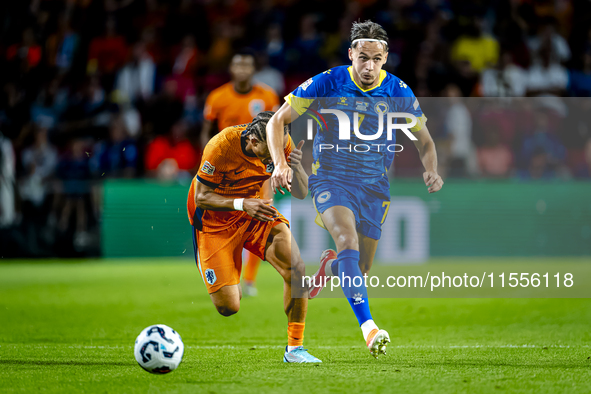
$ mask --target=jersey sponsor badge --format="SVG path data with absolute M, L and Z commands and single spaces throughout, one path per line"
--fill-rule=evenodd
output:
M 321 203 L 323 203 L 329 200 L 331 196 L 331 194 L 329 191 L 325 191 L 325 192 L 320 193 L 317 198 L 317 202 L 320 204 Z
M 361 111 L 366 111 L 369 104 L 369 103 L 361 101 L 356 101 L 356 110 Z
M 215 273 L 213 269 L 210 268 L 206 270 L 204 274 L 206 281 L 211 285 L 212 285 L 216 282 L 217 278 Z
M 210 163 L 207 161 L 206 160 L 201 169 L 202 172 L 208 175 L 213 175 L 215 171 L 215 167 Z
M 305 92 L 307 88 L 308 87 L 312 84 L 313 80 L 311 77 L 310 79 L 309 79 L 300 85 L 301 89 L 302 88 Z

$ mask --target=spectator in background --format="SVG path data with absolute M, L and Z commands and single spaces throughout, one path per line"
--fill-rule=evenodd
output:
M 31 121 L 40 126 L 49 128 L 50 129 L 55 127 L 66 109 L 68 104 L 68 91 L 65 89 L 60 87 L 61 81 L 60 77 L 56 77 L 49 81 L 39 94 L 36 100 L 31 107 Z
M 300 34 L 286 54 L 290 66 L 289 68 L 292 72 L 300 74 L 315 74 L 321 70 L 325 69 L 326 65 L 320 55 L 320 50 L 323 45 L 323 40 L 317 29 L 317 16 L 313 14 L 308 14 L 303 16 L 300 22 Z
M 481 78 L 482 88 L 482 95 L 488 97 L 521 97 L 525 95 L 527 87 L 527 74 L 525 70 L 514 63 L 510 52 L 506 51 L 502 51 L 497 66 L 493 68 L 487 68 L 483 70 Z
M 229 68 L 232 80 L 211 92 L 206 101 L 204 111 L 204 121 L 201 133 L 201 146 L 205 147 L 210 138 L 214 136 L 219 131 L 227 127 L 245 123 L 250 123 L 255 116 L 263 111 L 276 111 L 279 106 L 279 100 L 275 92 L 269 86 L 254 83 L 253 79 L 255 71 L 255 57 L 251 50 L 242 50 L 233 56 Z
M 187 137 L 187 125 L 185 121 L 181 120 L 174 124 L 169 134 L 156 137 L 153 141 L 149 143 L 146 149 L 145 160 L 145 168 L 149 176 L 156 177 L 163 180 L 168 180 L 184 178 L 191 179 L 201 159 L 201 155 L 197 149 L 193 146 Z
M 156 75 L 156 66 L 146 49 L 146 44 L 140 41 L 134 44 L 132 51 L 132 58 L 118 73 L 115 86 L 119 101 L 134 103 L 147 100 L 153 95 Z
M 89 133 L 92 127 L 107 127 L 109 119 L 107 110 L 108 104 L 106 93 L 101 84 L 100 79 L 96 76 L 90 76 L 70 99 L 68 109 L 64 112 L 63 117 L 65 121 L 64 126 L 65 130 L 69 131 L 78 132 L 82 130 L 86 133 Z
M 283 75 L 280 71 L 270 66 L 268 62 L 268 57 L 266 53 L 257 53 L 257 62 L 260 69 L 253 75 L 253 82 L 265 85 L 270 86 L 278 96 L 282 96 L 285 91 L 285 83 Z
M 195 38 L 191 35 L 186 35 L 183 39 L 179 48 L 175 50 L 176 54 L 174 58 L 174 63 L 172 68 L 173 74 L 182 76 L 189 79 L 192 79 L 199 64 L 199 52 L 195 42 Z
M 150 100 L 147 104 L 142 113 L 142 118 L 145 120 L 143 133 L 147 138 L 151 138 L 156 135 L 166 134 L 170 129 L 174 123 L 182 117 L 184 109 L 177 81 L 173 79 L 168 79 L 164 81 L 161 92 Z
M 0 132 L 0 228 L 5 228 L 10 227 L 16 222 L 15 199 L 14 187 L 16 171 L 16 162 L 13 147 L 11 141 Z
M 281 71 L 284 71 L 286 67 L 285 62 L 285 45 L 282 34 L 281 25 L 277 24 L 271 24 L 268 28 L 266 32 L 266 38 L 265 51 L 268 57 L 270 66 Z
M 520 158 L 522 162 L 522 170 L 521 175 L 526 178 L 530 177 L 535 179 L 552 177 L 563 174 L 566 168 L 564 164 L 566 155 L 566 150 L 559 138 L 550 132 L 549 115 L 545 112 L 539 111 L 535 119 L 536 124 L 532 135 L 525 138 L 522 144 Z
M 115 19 L 111 17 L 105 21 L 105 35 L 94 38 L 91 42 L 89 47 L 88 56 L 87 72 L 92 75 L 98 72 L 102 75 L 107 76 L 107 79 L 114 77 L 114 73 L 124 64 L 126 59 L 128 50 L 125 38 L 117 34 Z M 107 86 L 107 91 L 111 91 L 111 86 Z
M 90 153 L 86 151 L 86 142 L 81 139 L 75 139 L 70 142 L 70 146 L 68 150 L 59 160 L 57 173 L 62 182 L 63 194 L 63 205 L 60 216 L 58 229 L 63 233 L 69 232 L 71 216 L 73 215 L 75 222 L 74 235 L 74 245 L 77 251 L 82 251 L 92 242 L 88 233 L 88 217 L 92 210 L 90 206 L 90 170 L 88 158 Z
M 484 134 L 485 136 L 485 142 L 483 146 L 479 148 L 477 152 L 478 158 L 478 162 L 480 169 L 482 175 L 486 177 L 503 178 L 509 176 L 513 165 L 513 155 L 510 149 L 505 145 L 500 143 L 500 135 L 493 124 L 492 126 L 485 126 Z
M 93 154 L 90 160 L 90 165 L 91 171 L 96 177 L 100 177 L 104 176 L 112 178 L 131 178 L 135 176 L 138 157 L 138 150 L 135 140 L 130 139 L 123 116 L 119 114 L 114 116 L 113 114 L 109 129 L 109 136 L 108 140 L 96 143 L 93 148 Z
M 16 63 L 15 65 L 24 72 L 26 72 L 38 66 L 42 57 L 42 48 L 37 43 L 33 28 L 26 28 L 22 34 L 22 41 L 9 46 L 6 50 L 6 57 L 7 61 Z
M 474 148 L 472 142 L 472 120 L 471 115 L 461 98 L 461 92 L 457 85 L 451 84 L 444 89 L 444 96 L 449 97 L 448 102 L 450 106 L 445 116 L 444 125 L 445 129 L 450 140 L 449 153 L 449 176 L 458 177 L 466 176 L 467 172 L 471 173 L 475 172 Z
M 568 43 L 561 35 L 556 32 L 556 19 L 553 17 L 543 17 L 540 21 L 536 35 L 528 39 L 527 43 L 530 51 L 533 55 L 532 61 L 535 63 L 545 61 L 542 58 L 542 48 L 547 47 L 551 64 L 564 64 L 571 58 L 571 52 Z
M 453 44 L 451 50 L 450 58 L 452 62 L 457 63 L 467 62 L 474 73 L 479 73 L 487 67 L 491 67 L 497 64 L 499 55 L 499 45 L 497 41 L 494 37 L 484 34 L 483 29 L 484 25 L 484 21 L 482 17 L 475 17 L 464 34 L 459 37 Z
M 43 207 L 48 191 L 48 181 L 54 176 L 58 161 L 57 149 L 48 141 L 48 129 L 44 127 L 36 127 L 34 137 L 34 141 L 33 145 L 24 149 L 21 154 L 21 161 L 25 175 L 21 180 L 20 187 L 20 194 L 23 199 L 37 208 Z
M 48 128 L 36 127 L 33 145 L 24 149 L 21 155 L 21 162 L 24 169 L 24 175 L 20 181 L 19 187 L 20 195 L 23 201 L 22 210 L 26 236 L 29 242 L 30 252 L 34 254 L 43 254 L 42 250 L 50 241 L 42 241 L 42 230 L 46 223 L 51 203 L 47 196 L 53 192 L 50 182 L 54 175 L 58 161 L 57 149 L 48 142 Z
M 591 46 L 582 56 L 582 70 L 570 70 L 568 80 L 568 90 L 569 96 L 580 97 L 591 97 Z
M 527 72 L 527 92 L 528 96 L 540 96 L 544 95 L 563 96 L 565 93 L 568 81 L 568 75 L 567 71 L 560 63 L 552 61 L 552 51 L 550 46 L 546 44 L 541 46 L 537 58 Z
M 64 74 L 70 70 L 79 44 L 79 38 L 71 26 L 70 17 L 67 13 L 63 13 L 59 16 L 58 25 L 58 30 L 48 38 L 45 45 L 48 64 L 57 68 L 60 74 Z

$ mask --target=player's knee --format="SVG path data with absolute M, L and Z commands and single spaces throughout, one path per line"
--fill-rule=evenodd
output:
M 216 308 L 218 312 L 218 313 L 225 317 L 228 317 L 235 314 L 239 311 L 240 306 L 239 303 L 230 303 L 232 304 L 216 305 Z
M 336 245 L 339 250 L 344 250 L 348 249 L 359 250 L 359 243 L 358 238 L 356 233 L 351 234 L 347 233 L 341 233 L 336 237 L 335 241 Z

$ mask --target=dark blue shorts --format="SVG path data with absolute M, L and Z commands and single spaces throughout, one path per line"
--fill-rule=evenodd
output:
M 350 183 L 334 180 L 319 179 L 317 175 L 309 177 L 309 187 L 317 212 L 322 213 L 332 206 L 343 206 L 349 208 L 355 215 L 357 232 L 370 238 L 379 240 L 381 236 L 381 226 L 386 218 L 390 203 L 390 187 L 387 176 L 375 183 L 369 184 Z M 317 217 L 317 223 L 322 224 L 320 222 Z

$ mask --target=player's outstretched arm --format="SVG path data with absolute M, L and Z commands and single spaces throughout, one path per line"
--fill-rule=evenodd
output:
M 288 157 L 290 166 L 293 172 L 293 177 L 291 187 L 291 192 L 293 197 L 304 200 L 308 193 L 308 175 L 301 164 L 303 155 L 302 148 L 305 142 L 304 140 L 301 140 L 296 148 L 292 150 Z
M 265 200 L 261 199 L 238 199 L 228 198 L 215 193 L 213 188 L 196 181 L 196 187 L 195 200 L 196 206 L 204 210 L 221 211 L 230 211 L 241 210 L 247 212 L 247 214 L 256 219 L 262 221 L 272 221 L 277 215 L 276 210 L 270 206 L 273 200 L 269 199 Z
M 439 191 L 442 187 L 444 183 L 441 177 L 437 172 L 437 155 L 435 145 L 426 126 L 422 128 L 422 129 L 412 134 L 418 139 L 414 143 L 418 150 L 420 158 L 425 169 L 423 175 L 424 181 L 428 188 L 429 193 L 433 193 Z
M 284 154 L 284 127 L 288 124 L 295 120 L 297 116 L 288 103 L 284 103 L 280 109 L 271 117 L 266 127 L 268 148 L 274 164 L 274 170 L 271 179 L 271 188 L 275 194 L 278 189 L 281 194 L 285 194 L 282 188 L 291 191 L 292 172 L 288 164 Z

